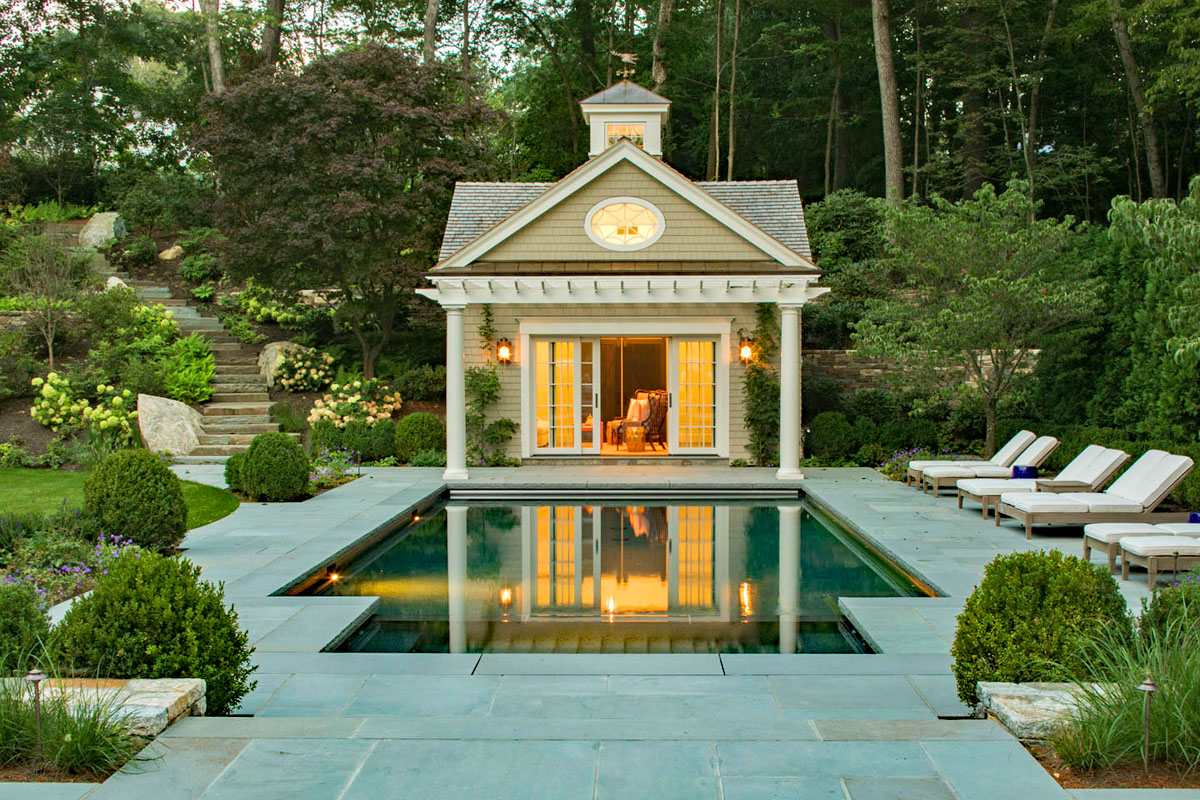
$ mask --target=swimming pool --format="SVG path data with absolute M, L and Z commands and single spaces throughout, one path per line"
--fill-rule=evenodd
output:
M 381 601 L 373 616 L 341 643 L 340 650 L 361 652 L 722 653 L 869 652 L 838 612 L 839 596 L 903 596 L 923 593 L 908 578 L 814 508 L 800 501 L 720 502 L 629 500 L 583 501 L 448 504 L 406 524 L 346 563 L 329 565 L 306 589 L 314 594 L 378 596 Z

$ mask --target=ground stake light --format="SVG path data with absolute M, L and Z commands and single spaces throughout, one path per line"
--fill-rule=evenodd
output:
M 1144 682 L 1136 688 L 1145 693 L 1143 713 L 1143 756 L 1144 778 L 1148 783 L 1149 777 L 1149 755 L 1151 695 L 1160 689 L 1148 675 Z
M 23 679 L 32 684 L 34 692 L 35 722 L 36 735 L 35 758 L 35 762 L 40 762 L 42 754 L 42 734 L 40 712 L 40 683 L 46 679 L 47 675 L 39 669 L 33 669 Z

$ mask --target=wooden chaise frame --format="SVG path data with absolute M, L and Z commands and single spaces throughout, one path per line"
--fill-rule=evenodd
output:
M 1172 571 L 1177 572 L 1180 567 L 1187 569 L 1194 565 L 1200 564 L 1200 555 L 1160 554 L 1145 556 L 1136 555 L 1127 551 L 1122 551 L 1122 580 L 1128 580 L 1131 565 L 1144 566 L 1147 570 L 1147 576 L 1148 584 L 1153 591 L 1156 587 L 1157 577 L 1160 562 L 1170 562 L 1172 566 Z M 1179 537 L 1184 541 L 1190 537 Z M 1192 542 L 1200 541 L 1192 538 Z M 1110 570 L 1112 562 L 1110 556 Z
M 1093 488 L 1092 484 L 1081 481 L 1059 481 L 1055 479 L 1037 479 L 1037 492 L 1063 493 L 1068 492 L 1086 492 Z M 982 518 L 987 519 L 989 515 L 989 507 L 996 504 L 1002 493 L 990 494 L 977 494 L 958 487 L 958 508 L 962 509 L 964 500 L 968 499 L 980 503 L 982 510 Z
M 1125 512 L 1027 512 L 1000 501 L 996 506 L 995 525 L 999 527 L 1002 515 L 1010 517 L 1023 523 L 1025 530 L 1025 539 L 1031 539 L 1033 524 L 1073 524 L 1080 525 L 1092 523 L 1129 522 L 1164 523 L 1188 522 L 1189 512 L 1165 512 L 1155 513 L 1154 509 L 1173 492 L 1176 487 L 1186 478 L 1190 470 L 1187 470 L 1162 491 L 1150 507 L 1139 513 Z

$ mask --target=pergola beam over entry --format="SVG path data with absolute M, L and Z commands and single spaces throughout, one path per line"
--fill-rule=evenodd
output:
M 590 276 L 561 276 L 532 279 L 518 276 L 444 277 L 430 276 L 433 288 L 419 289 L 418 293 L 445 306 L 462 306 L 470 304 L 618 304 L 651 303 L 675 304 L 694 303 L 769 303 L 801 305 L 828 291 L 828 287 L 811 286 L 820 277 L 816 275 L 789 275 L 735 276 L 701 275 L 602 277 Z

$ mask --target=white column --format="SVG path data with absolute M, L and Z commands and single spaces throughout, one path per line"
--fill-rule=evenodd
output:
M 800 334 L 799 321 L 800 305 L 781 305 L 781 355 L 780 376 L 781 382 L 779 468 L 776 476 L 780 479 L 792 480 L 804 478 L 799 468 L 800 448 L 800 398 L 801 394 L 800 371 Z
M 779 625 L 780 653 L 785 654 L 794 654 L 797 648 L 798 596 L 800 577 L 799 559 L 800 547 L 800 508 L 796 506 L 779 506 Z
M 466 465 L 465 396 L 465 379 L 463 353 L 463 305 L 446 305 L 445 309 L 447 326 L 446 339 L 446 424 L 447 460 L 443 480 L 462 480 L 468 477 Z
M 446 510 L 447 516 L 448 615 L 450 632 L 450 653 L 462 653 L 466 651 L 466 587 L 467 583 L 466 526 L 467 508 L 463 506 L 448 506 Z

